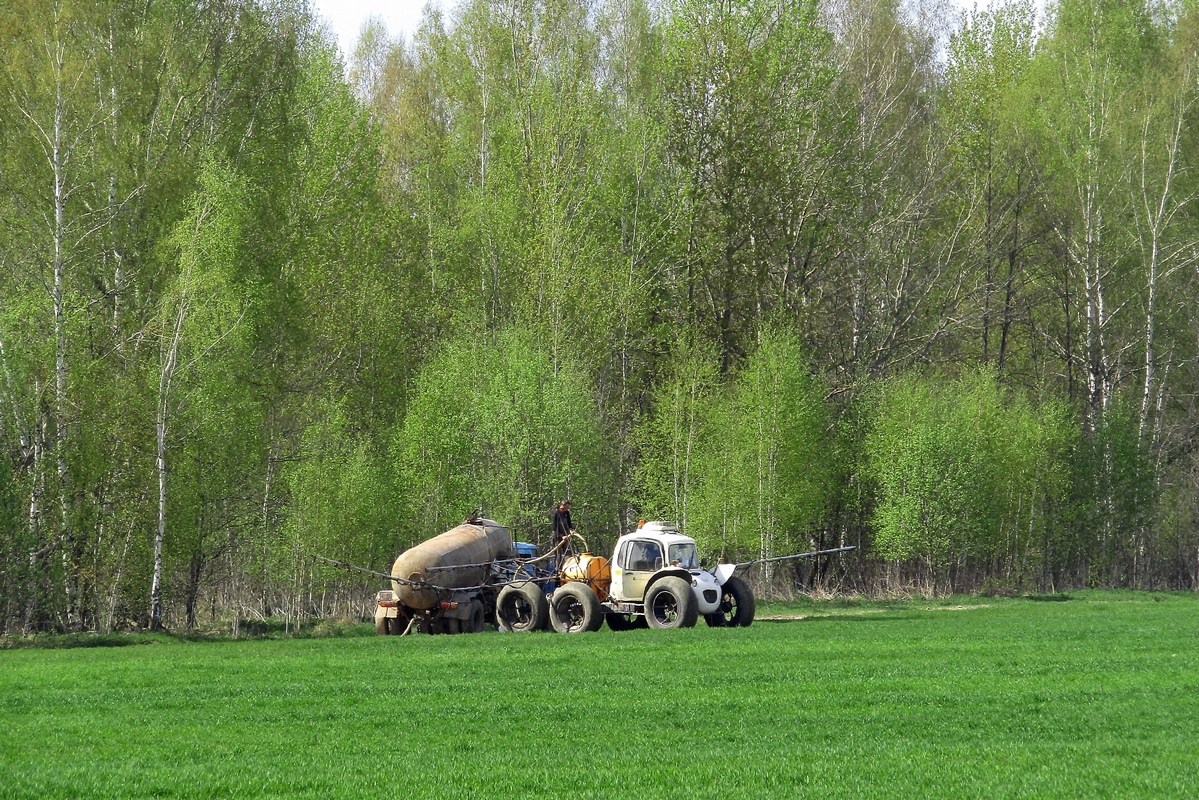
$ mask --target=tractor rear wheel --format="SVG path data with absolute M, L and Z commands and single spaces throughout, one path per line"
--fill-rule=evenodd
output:
M 570 582 L 559 586 L 552 595 L 549 605 L 550 619 L 554 629 L 560 633 L 595 632 L 603 624 L 604 616 L 598 597 L 592 589 L 584 584 L 576 582 Z
M 722 587 L 722 594 L 719 608 L 715 612 L 705 615 L 706 623 L 712 627 L 747 627 L 752 624 L 756 611 L 755 598 L 749 585 L 743 579 L 733 576 Z
M 694 627 L 698 617 L 698 604 L 691 587 L 684 579 L 674 576 L 667 576 L 654 583 L 645 595 L 645 618 L 650 628 L 661 629 L 685 628 Z
M 545 627 L 548 617 L 548 607 L 545 595 L 537 584 L 531 583 L 511 584 L 502 589 L 497 597 L 496 616 L 497 624 L 500 630 L 508 632 L 526 632 L 540 630 Z

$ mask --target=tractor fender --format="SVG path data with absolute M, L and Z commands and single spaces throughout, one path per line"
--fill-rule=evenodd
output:
M 716 566 L 712 571 L 719 585 L 722 586 L 732 577 L 738 565 L 737 564 L 721 563 Z
M 673 576 L 678 577 L 686 581 L 690 586 L 693 582 L 693 576 L 691 572 L 681 567 L 667 567 L 655 573 L 646 584 L 645 589 L 646 595 L 655 583 L 666 577 Z
M 698 603 L 699 613 L 703 615 L 714 613 L 719 607 L 722 595 L 721 584 L 715 575 L 705 570 L 695 570 L 690 573 L 691 584 Z
M 647 595 L 652 587 L 663 578 L 671 576 L 678 577 L 691 586 L 697 601 L 700 614 L 713 613 L 719 605 L 721 595 L 720 585 L 711 574 L 703 570 L 689 570 L 679 567 L 662 569 L 655 574 L 647 584 L 645 590 Z

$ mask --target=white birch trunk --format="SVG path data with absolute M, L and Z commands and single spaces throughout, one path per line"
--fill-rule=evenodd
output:
M 166 530 L 167 510 L 167 441 L 170 391 L 177 363 L 179 346 L 188 303 L 186 293 L 180 299 L 169 345 L 160 374 L 156 421 L 156 471 L 158 486 L 158 504 L 150 600 L 150 628 L 157 631 L 162 628 L 163 607 L 162 596 L 163 570 L 163 548 Z
M 1156 324 L 1158 285 L 1161 278 L 1164 257 L 1163 240 L 1165 231 L 1178 209 L 1189 204 L 1188 197 L 1175 204 L 1172 197 L 1173 181 L 1179 166 L 1179 155 L 1186 105 L 1178 109 L 1166 148 L 1163 181 L 1159 196 L 1151 198 L 1147 172 L 1154 160 L 1148 150 L 1151 120 L 1148 116 L 1142 130 L 1140 201 L 1144 237 L 1149 240 L 1144 245 L 1146 265 L 1146 311 L 1144 337 L 1144 375 L 1138 431 L 1140 439 L 1144 442 L 1154 409 L 1153 402 L 1157 383 Z
M 55 97 L 50 147 L 50 157 L 53 180 L 53 274 L 51 291 L 55 338 L 55 451 L 60 511 L 60 534 L 64 575 L 64 585 L 68 628 L 74 630 L 80 625 L 77 568 L 74 556 L 75 539 L 70 527 L 69 511 L 70 479 L 67 456 L 68 425 L 67 414 L 67 343 L 65 305 L 66 181 L 66 165 L 68 154 L 64 139 L 65 98 L 63 92 L 65 53 L 65 45 L 57 36 L 54 45 Z

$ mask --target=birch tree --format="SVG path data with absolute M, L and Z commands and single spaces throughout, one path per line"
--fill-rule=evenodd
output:
M 670 125 L 668 147 L 680 173 L 685 214 L 682 222 L 685 241 L 671 280 L 686 316 L 682 320 L 721 342 L 722 369 L 727 371 L 745 355 L 750 343 L 743 338 L 768 316 L 782 290 L 790 286 L 813 219 L 812 208 L 820 206 L 819 165 L 819 99 L 830 85 L 828 33 L 821 27 L 816 6 L 808 2 L 783 4 L 737 0 L 733 2 L 678 2 L 671 5 L 665 32 L 665 80 Z
M 1032 61 L 1035 26 L 1034 6 L 1029 2 L 1019 0 L 974 13 L 950 42 L 944 118 L 949 129 L 950 152 L 962 185 L 961 203 L 969 210 L 967 245 L 962 256 L 978 264 L 976 298 L 982 362 L 994 364 L 1002 375 L 1017 322 L 1017 304 L 1028 250 L 1034 238 L 1032 212 L 1039 181 L 1028 152 L 1029 131 L 1022 129 L 1018 106 Z
M 1071 268 L 1083 331 L 1081 347 L 1086 390 L 1087 428 L 1095 431 L 1128 367 L 1123 362 L 1126 342 L 1120 329 L 1127 326 L 1128 267 L 1132 241 L 1126 222 L 1131 219 L 1132 209 L 1126 187 L 1132 155 L 1123 145 L 1123 119 L 1136 112 L 1135 90 L 1154 43 L 1144 8 L 1137 2 L 1102 2 L 1098 0 L 1068 0 L 1059 6 L 1055 25 L 1041 54 L 1038 78 L 1043 88 L 1040 121 L 1043 133 L 1041 151 L 1056 178 L 1048 188 L 1053 234 Z
M 199 188 L 191 200 L 187 216 L 178 225 L 171 241 L 178 251 L 178 272 L 160 303 L 160 314 L 156 332 L 159 352 L 155 415 L 156 446 L 155 467 L 158 500 L 150 592 L 149 627 L 155 630 L 163 627 L 164 546 L 167 539 L 169 458 L 172 451 L 172 424 L 181 401 L 201 367 L 234 351 L 250 324 L 245 321 L 247 303 L 238 286 L 242 255 L 240 240 L 246 205 L 244 184 L 230 169 L 211 158 L 202 168 Z
M 828 349 L 854 377 L 883 374 L 899 366 L 928 358 L 951 333 L 965 296 L 960 255 L 966 210 L 947 200 L 945 142 L 934 119 L 937 31 L 897 2 L 874 3 L 852 0 L 832 5 L 829 17 L 835 43 L 833 53 L 838 67 L 834 93 L 839 118 L 836 226 L 834 270 L 826 281 L 828 295 L 839 302 L 828 323 L 833 331 Z
M 832 466 L 826 455 L 834 448 L 821 384 L 809 374 L 806 358 L 795 335 L 785 328 L 762 328 L 756 348 L 726 390 L 707 404 L 702 452 L 695 454 L 699 476 L 697 498 L 691 505 L 691 526 L 699 532 L 698 541 L 732 559 L 747 555 L 766 559 L 818 541 L 830 495 Z
M 676 520 L 684 534 L 699 535 L 704 532 L 691 524 L 691 513 L 702 478 L 701 459 L 707 448 L 712 424 L 709 415 L 713 396 L 719 389 L 719 353 L 712 345 L 703 342 L 687 343 L 678 343 L 672 352 L 667 372 L 660 379 L 652 395 L 653 405 L 638 426 L 635 437 L 638 447 L 638 459 L 635 477 L 639 510 L 648 518 Z
M 1161 430 L 1161 414 L 1170 368 L 1178 362 L 1168 341 L 1165 368 L 1159 370 L 1161 317 L 1177 319 L 1182 308 L 1179 303 L 1186 286 L 1177 279 L 1199 262 L 1199 230 L 1192 220 L 1199 192 L 1192 165 L 1185 157 L 1186 135 L 1199 95 L 1196 61 L 1199 50 L 1184 28 L 1176 28 L 1175 45 L 1167 58 L 1146 73 L 1136 115 L 1128 121 L 1133 157 L 1129 178 L 1132 211 L 1143 274 L 1143 377 L 1141 384 L 1138 423 L 1140 439 L 1156 450 Z
M 15 235 L 11 242 L 23 244 L 24 256 L 13 250 L 14 290 L 5 304 L 20 315 L 32 310 L 39 284 L 45 296 L 45 321 L 27 318 L 51 345 L 41 365 L 37 357 L 28 361 L 34 396 L 25 400 L 25 446 L 30 455 L 28 522 L 34 537 L 28 555 L 31 570 L 49 570 L 48 556 L 57 555 L 60 567 L 49 572 L 61 578 L 63 622 L 72 630 L 83 625 L 79 578 L 83 536 L 76 517 L 81 485 L 73 463 L 79 402 L 72 381 L 76 357 L 74 332 L 84 306 L 83 269 L 104 222 L 95 215 L 94 181 L 97 155 L 95 138 L 107 107 L 98 105 L 88 95 L 91 65 L 99 56 L 95 10 L 89 5 L 57 0 L 47 5 L 14 6 L 2 21 L 9 24 L 20 16 L 30 24 L 21 36 L 13 36 L 5 67 L 6 102 L 14 119 L 6 128 L 13 149 L 5 164 L 13 175 L 28 169 L 29 179 L 14 183 L 14 202 L 6 206 Z M 50 503 L 56 505 L 53 524 L 46 519 Z M 38 615 L 30 607 L 29 623 Z

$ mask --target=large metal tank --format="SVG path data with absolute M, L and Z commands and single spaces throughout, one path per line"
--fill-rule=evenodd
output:
M 445 598 L 432 586 L 453 589 L 482 585 L 487 581 L 490 563 L 498 559 L 514 558 L 516 555 L 511 536 L 507 530 L 492 520 L 481 519 L 476 522 L 467 522 L 417 545 L 401 553 L 394 562 L 391 573 L 393 577 L 431 586 L 416 586 L 393 580 L 392 586 L 400 602 L 411 609 L 422 610 L 431 608 Z

